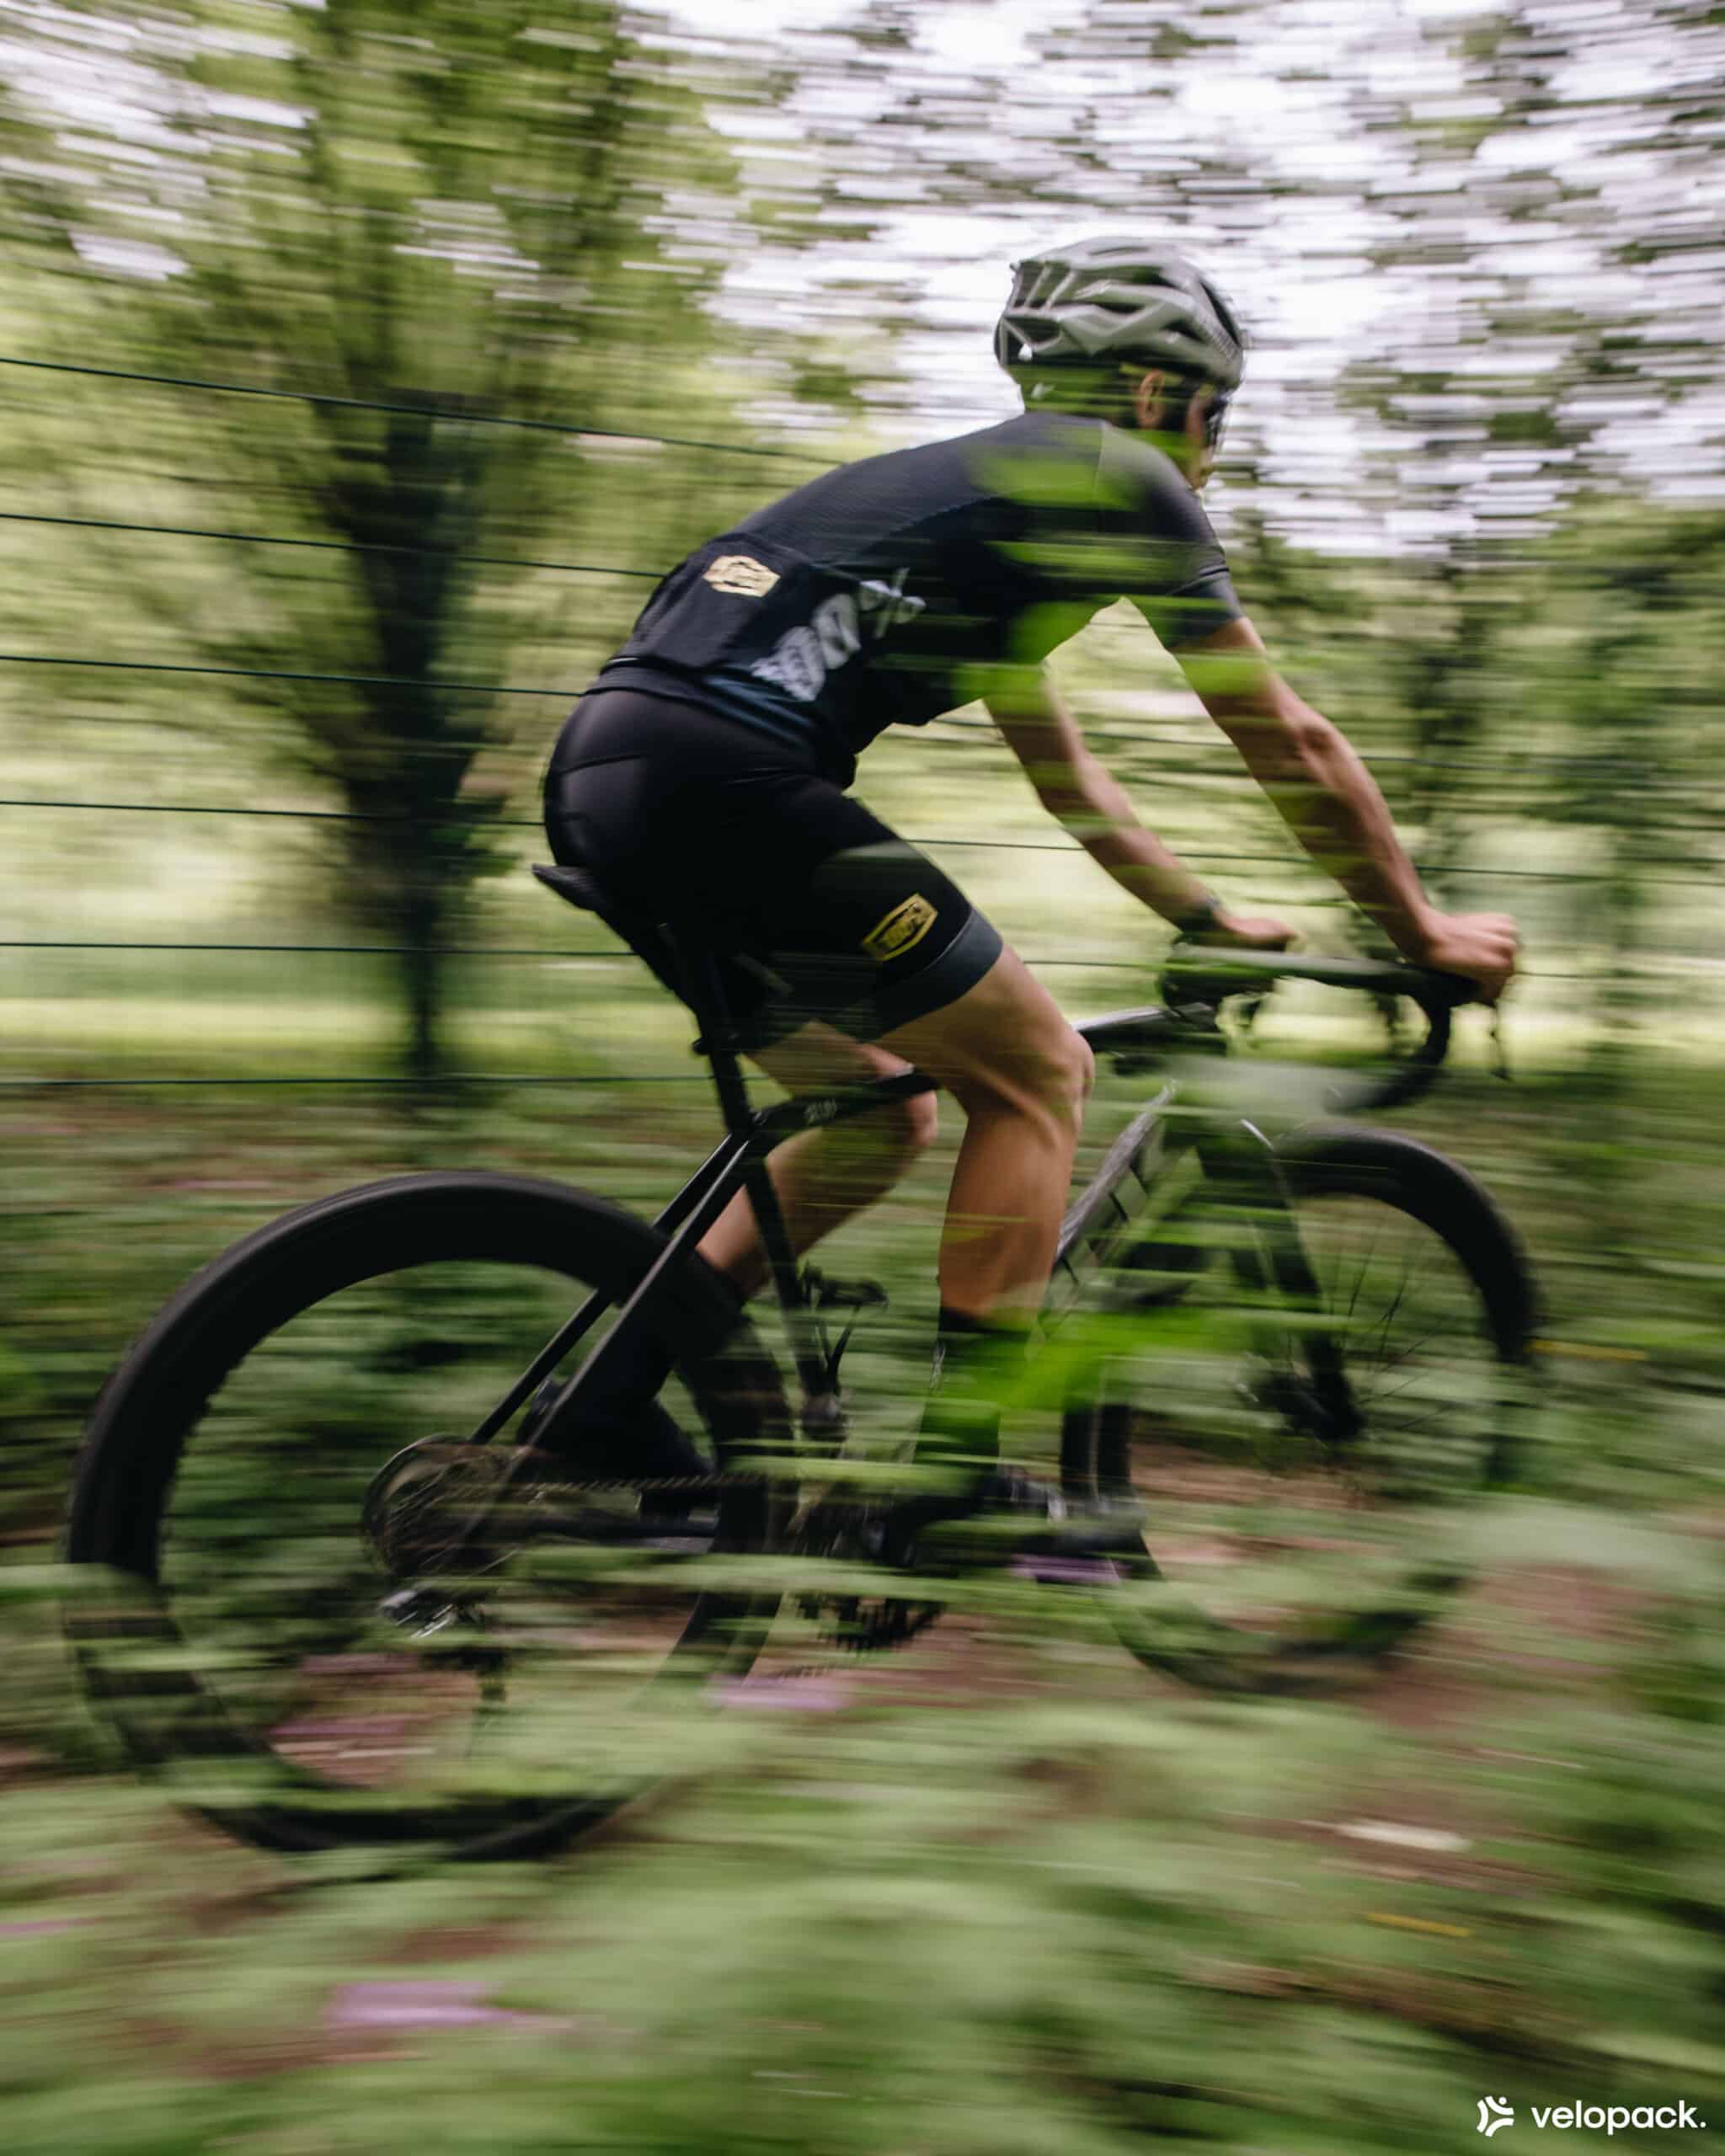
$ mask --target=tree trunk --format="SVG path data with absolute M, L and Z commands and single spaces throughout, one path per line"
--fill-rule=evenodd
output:
M 405 1023 L 395 1056 L 401 1075 L 421 1086 L 434 1086 L 448 1076 L 451 1059 L 445 1029 L 448 1006 L 448 946 L 464 910 L 467 863 L 450 828 L 451 810 L 430 811 L 419 803 L 405 819 L 368 813 L 350 827 L 356 915 L 391 947 Z M 378 789 L 355 789 L 357 798 L 371 805 L 379 799 Z
M 414 879 L 405 895 L 400 962 L 409 1023 L 404 1048 L 407 1075 L 428 1086 L 446 1075 L 446 1044 L 443 1035 L 446 982 L 442 933 L 446 908 L 441 894 L 429 879 Z

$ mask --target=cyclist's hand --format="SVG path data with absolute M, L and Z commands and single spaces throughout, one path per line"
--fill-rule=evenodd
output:
M 1199 943 L 1220 947 L 1267 951 L 1285 950 L 1297 941 L 1297 931 L 1280 921 L 1265 917 L 1245 917 L 1219 912 L 1211 928 L 1193 940 Z
M 1425 966 L 1462 976 L 1474 983 L 1482 1002 L 1495 1004 L 1515 974 L 1519 938 L 1517 925 L 1511 917 L 1495 915 L 1438 915 L 1417 958 Z

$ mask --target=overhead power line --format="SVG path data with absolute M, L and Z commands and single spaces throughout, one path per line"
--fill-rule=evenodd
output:
M 540 432 L 572 439 L 590 438 L 698 450 L 717 454 L 792 461 L 826 468 L 831 459 L 778 446 L 704 440 L 408 403 L 358 398 L 311 391 L 286 389 L 0 355 L 0 366 L 275 401 L 297 402 L 320 407 L 359 410 Z
M 355 822 L 406 822 L 401 814 L 303 808 L 263 808 L 243 804 L 81 800 L 31 797 L 0 797 L 0 810 L 57 810 L 74 813 L 208 816 Z M 951 835 L 906 833 L 911 844 L 930 848 L 1047 852 L 1079 856 L 1084 849 L 1071 841 L 1006 840 Z M 1531 880 L 1551 883 L 1590 884 L 1610 880 L 1598 871 L 1482 866 L 1445 867 L 1445 876 L 1471 880 Z M 1193 861 L 1250 867 L 1286 869 L 1306 866 L 1299 856 L 1182 846 L 1182 856 Z M 1692 878 L 1650 877 L 1646 881 L 1663 887 L 1717 889 L 1717 878 L 1699 876 Z M 543 830 L 539 818 L 488 819 L 488 828 Z
M 184 536 L 238 543 L 335 552 L 458 558 L 483 564 L 648 580 L 658 580 L 665 574 L 660 570 L 480 554 L 462 549 L 380 542 L 330 540 L 48 515 L 32 512 L 0 511 L 0 521 L 154 536 Z
M 67 654 L 28 654 L 0 652 L 0 664 L 5 664 L 252 680 L 275 680 L 320 684 L 410 688 L 425 691 L 494 696 L 521 696 L 573 702 L 583 691 L 566 687 L 538 687 L 451 680 L 441 677 L 409 677 L 282 669 L 247 668 L 124 659 L 89 659 Z

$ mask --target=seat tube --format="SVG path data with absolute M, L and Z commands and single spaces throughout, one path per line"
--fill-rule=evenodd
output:
M 713 952 L 673 937 L 676 960 L 689 985 L 688 999 L 702 1029 L 702 1045 L 708 1055 L 727 1130 L 748 1142 L 743 1165 L 743 1186 L 751 1206 L 777 1295 L 789 1323 L 793 1348 L 804 1392 L 813 1395 L 823 1384 L 823 1364 L 804 1307 L 794 1249 L 767 1164 L 767 1155 L 777 1139 L 763 1142 L 749 1097 L 723 979 Z
M 700 1047 L 708 1056 L 726 1128 L 732 1135 L 750 1141 L 743 1167 L 744 1186 L 750 1199 L 779 1295 L 788 1309 L 797 1298 L 795 1262 L 782 1210 L 766 1164 L 766 1150 L 759 1146 L 754 1112 L 740 1061 L 740 1049 L 721 972 L 714 953 L 697 943 L 691 945 L 668 928 L 665 930 L 687 987 L 687 999 L 701 1028 Z
M 709 1040 L 708 1054 L 728 1128 L 750 1139 L 743 1168 L 743 1185 L 750 1202 L 781 1302 L 788 1309 L 798 1301 L 795 1254 L 767 1163 L 768 1147 L 760 1142 L 735 1048 L 728 1041 Z
M 752 1122 L 752 1111 L 740 1062 L 737 1038 L 717 960 L 711 952 L 697 946 L 691 949 L 667 928 L 665 931 L 687 987 L 686 997 L 702 1032 L 697 1047 L 709 1060 L 726 1128 L 734 1137 L 746 1137 Z

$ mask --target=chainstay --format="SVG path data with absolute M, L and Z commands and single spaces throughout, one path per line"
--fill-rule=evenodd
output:
M 655 1520 L 654 1500 L 682 1510 L 704 1501 L 722 1504 L 727 1497 L 757 1496 L 772 1478 L 758 1470 L 744 1469 L 692 1476 L 553 1476 L 542 1468 L 515 1478 L 487 1509 L 486 1540 L 539 1529 L 582 1539 L 583 1529 L 608 1540 L 594 1514 L 611 1504 L 638 1505 L 643 1525 L 671 1525 L 678 1513 Z M 873 1653 L 908 1644 L 941 1616 L 946 1604 L 921 1595 L 887 1591 L 902 1574 L 883 1564 L 881 1592 L 870 1593 L 824 1592 L 811 1584 L 792 1593 L 805 1614 L 821 1620 L 833 1650 L 844 1654 Z M 779 1552 L 838 1566 L 878 1566 L 878 1555 L 860 1545 L 867 1528 L 883 1516 L 879 1504 L 820 1487 L 820 1465 L 810 1460 L 815 1488 L 783 1539 Z M 465 1512 L 463 1497 L 435 1479 L 403 1500 L 399 1519 L 423 1538 L 442 1504 Z M 625 1515 L 608 1513 L 608 1524 L 622 1527 Z M 462 1448 L 450 1465 L 462 1465 Z

